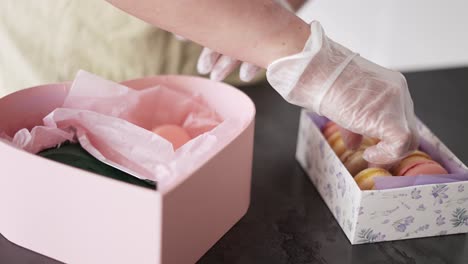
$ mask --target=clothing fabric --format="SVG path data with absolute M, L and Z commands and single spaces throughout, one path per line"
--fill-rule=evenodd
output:
M 0 97 L 23 88 L 48 83 L 72 80 L 80 68 L 115 81 L 119 81 L 160 74 L 184 74 L 197 75 L 196 64 L 201 47 L 191 42 L 182 42 L 174 38 L 172 34 L 156 28 L 116 8 L 103 0 L 42 0 L 38 1 L 22 0 L 1 0 L 0 8 Z M 242 83 L 231 77 L 227 82 L 237 85 Z

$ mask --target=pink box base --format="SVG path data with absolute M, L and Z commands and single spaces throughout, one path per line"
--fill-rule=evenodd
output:
M 200 78 L 180 76 L 160 76 L 124 82 L 131 88 L 142 89 L 159 84 L 196 90 L 223 118 L 243 118 L 249 122 L 237 135 L 214 155 L 209 157 L 190 174 L 182 175 L 163 188 L 155 191 L 135 186 L 47 160 L 0 142 L 0 207 L 8 214 L 0 216 L 0 232 L 12 242 L 55 259 L 68 263 L 194 263 L 226 233 L 246 212 L 249 206 L 250 195 L 255 109 L 250 99 L 240 91 L 227 85 Z M 24 127 L 30 128 L 41 123 L 43 117 L 63 102 L 69 88 L 69 83 L 40 86 L 24 90 L 0 99 L 0 130 L 10 131 Z M 237 109 L 243 109 L 241 117 Z

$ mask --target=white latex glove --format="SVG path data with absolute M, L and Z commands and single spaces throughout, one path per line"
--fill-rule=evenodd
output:
M 242 81 L 247 82 L 251 81 L 253 79 L 260 69 L 260 68 L 252 64 L 245 62 L 241 62 L 235 59 L 225 55 L 219 53 L 208 48 L 204 48 L 198 60 L 197 69 L 200 74 L 210 74 L 210 79 L 217 81 L 222 81 L 230 74 L 240 65 L 239 77 Z
M 412 101 L 405 78 L 401 73 L 384 68 L 365 59 L 353 52 L 328 38 L 319 22 L 313 21 L 311 25 L 311 34 L 302 52 L 294 55 L 282 58 L 270 64 L 267 70 L 267 78 L 270 84 L 290 103 L 309 109 L 334 121 L 348 131 L 344 134 L 344 139 L 348 146 L 352 148 L 358 147 L 363 135 L 380 139 L 380 143 L 367 149 L 364 154 L 364 158 L 374 164 L 385 165 L 394 163 L 416 149 L 418 145 L 418 134 L 416 128 L 416 120 Z
M 236 59 L 230 57 L 219 53 L 208 48 L 204 48 L 198 60 L 197 69 L 200 74 L 210 74 L 210 79 L 217 81 L 222 81 L 234 71 L 240 64 L 239 78 L 245 82 L 249 82 L 253 80 L 255 76 L 260 70 L 260 68 L 252 64 L 245 62 L 241 62 Z M 293 8 L 287 0 L 274 0 L 279 4 L 293 13 Z

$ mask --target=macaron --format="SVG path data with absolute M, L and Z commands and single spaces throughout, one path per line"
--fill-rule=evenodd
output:
M 335 133 L 340 131 L 340 127 L 335 122 L 331 121 L 330 121 L 326 123 L 322 129 L 322 132 L 325 138 L 328 139 Z M 366 137 L 364 137 L 362 143 L 361 142 L 361 147 L 367 147 L 372 146 L 377 144 L 380 140 L 376 138 Z
M 441 165 L 437 162 L 433 160 L 428 159 L 424 157 L 416 156 L 412 156 L 414 157 L 405 158 L 396 169 L 394 172 L 395 175 L 400 176 L 406 176 L 429 175 L 441 175 L 448 174 L 447 170 Z
M 422 151 L 418 150 L 417 150 L 413 152 L 406 157 L 406 158 L 413 157 L 422 157 L 428 159 L 432 159 L 429 154 L 426 153 Z
M 339 132 L 339 127 L 335 122 L 331 121 L 330 121 L 326 123 L 322 130 L 322 132 L 325 138 L 327 139 L 331 136 L 336 132 Z
M 381 168 L 368 168 L 358 173 L 354 178 L 361 190 L 370 190 L 374 189 L 375 181 L 374 183 L 374 178 L 380 176 L 392 176 L 392 174 L 386 170 Z
M 392 174 L 401 176 L 409 167 L 410 166 L 414 165 L 414 164 L 423 162 L 427 160 L 432 160 L 430 156 L 427 153 L 417 150 L 408 155 L 395 166 L 392 169 Z
M 342 162 L 348 155 L 349 155 L 357 151 L 362 151 L 362 153 L 369 147 L 375 145 L 380 141 L 377 139 L 366 137 L 364 137 L 360 146 L 355 150 L 346 150 L 340 158 Z
M 367 168 L 369 164 L 368 163 L 363 157 L 363 156 L 365 149 L 362 149 L 362 148 L 355 151 L 350 150 L 346 150 L 340 157 L 341 160 L 350 173 L 350 174 L 354 176 L 361 171 Z
M 191 139 L 186 130 L 179 126 L 178 125 L 166 124 L 167 125 L 162 125 L 157 127 L 152 130 L 152 132 L 164 138 L 170 142 L 171 142 L 175 151 L 177 149 L 186 143 Z
M 328 138 L 327 141 L 331 147 L 338 157 L 339 157 L 346 151 L 346 147 L 344 142 L 341 136 L 339 131 L 337 131 Z
M 376 145 L 377 144 L 381 141 L 380 140 L 376 138 L 367 137 L 363 137 L 363 140 L 360 146 L 361 148 L 365 148 Z

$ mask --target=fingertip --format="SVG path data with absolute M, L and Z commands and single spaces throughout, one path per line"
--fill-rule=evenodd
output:
M 248 63 L 242 63 L 240 69 L 239 76 L 241 80 L 245 82 L 249 82 L 253 80 L 260 69 L 256 66 L 252 64 Z
M 197 71 L 201 74 L 206 74 L 210 73 L 213 69 L 220 55 L 217 53 L 207 48 L 204 48 L 198 59 L 197 64 Z
M 365 150 L 363 154 L 363 158 L 369 162 L 370 164 L 377 165 L 382 164 L 380 159 L 378 158 L 376 159 L 375 157 L 380 155 L 376 155 L 377 151 L 375 150 L 376 148 L 376 146 L 371 146 Z
M 236 68 L 240 63 L 240 62 L 228 56 L 222 55 L 217 61 L 213 68 L 211 72 L 210 79 L 216 81 L 221 81 L 228 77 Z
M 213 67 L 213 64 L 211 63 L 205 58 L 200 57 L 197 63 L 197 70 L 200 74 L 204 75 L 210 73 Z
M 210 79 L 214 81 L 223 81 L 229 74 L 226 70 L 225 68 L 222 68 L 217 65 L 215 65 L 212 70 L 210 74 Z
M 219 82 L 220 81 L 224 80 L 225 77 L 218 72 L 219 71 L 214 70 L 212 72 L 211 70 L 210 76 L 210 80 Z
M 385 147 L 384 148 L 385 143 L 381 142 L 379 144 L 369 147 L 366 149 L 363 155 L 363 158 L 369 162 L 370 164 L 374 164 L 376 166 L 382 166 L 392 164 L 398 160 L 398 158 L 396 157 L 391 156 L 387 150 L 386 152 Z

